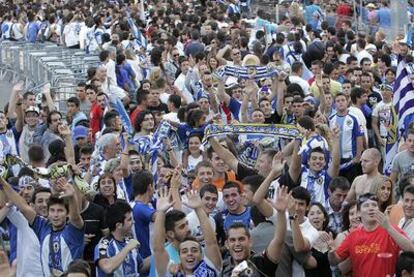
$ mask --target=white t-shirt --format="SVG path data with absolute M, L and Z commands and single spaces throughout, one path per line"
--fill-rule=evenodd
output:
M 194 210 L 187 214 L 187 218 L 189 226 L 192 236 L 196 237 L 197 238 L 203 235 L 200 224 L 200 222 Z M 210 214 L 209 216 L 209 220 L 212 227 L 215 232 L 216 230 L 216 224 L 214 219 Z M 204 238 L 201 244 L 204 245 Z
M 75 46 L 75 45 L 79 44 L 79 38 L 80 32 L 85 23 L 81 22 L 71 22 L 65 26 L 63 31 L 65 43 L 67 47 Z
M 309 83 L 300 77 L 296 76 L 289 76 L 289 79 L 290 83 L 295 83 L 301 86 L 302 89 L 306 97 L 310 93 L 309 88 L 310 88 Z
M 393 104 L 392 102 L 388 103 L 385 103 L 382 101 L 376 105 L 372 113 L 372 116 L 377 118 L 379 123 L 379 130 L 380 134 L 383 138 L 387 137 L 388 132 L 387 130 L 388 126 L 393 122 L 391 122 L 392 118 L 392 108 Z
M 311 246 L 311 248 L 319 237 L 319 233 L 316 228 L 313 227 L 310 222 L 308 218 L 305 217 L 305 221 L 301 224 L 300 223 L 300 227 L 303 237 L 308 240 Z M 305 273 L 303 267 L 295 260 L 293 260 L 292 265 L 292 276 L 299 277 L 304 277 Z

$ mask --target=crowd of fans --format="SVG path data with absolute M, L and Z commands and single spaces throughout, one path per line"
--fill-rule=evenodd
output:
M 402 115 L 396 108 L 414 99 L 414 79 L 408 74 L 404 101 L 396 101 L 397 88 L 402 84 L 399 67 L 413 62 L 410 35 L 387 36 L 391 23 L 390 1 L 365 1 L 356 7 L 352 1 L 305 0 L 301 1 L 279 1 L 275 18 L 255 0 L 199 1 L 150 0 L 145 1 L 22 0 L 1 2 L 1 40 L 17 43 L 53 43 L 99 55 L 100 65 L 89 68 L 84 82 L 78 83 L 75 96 L 68 98 L 64 114 L 56 104 L 56 92 L 46 84 L 39 95 L 18 83 L 13 87 L 8 104 L 0 114 L 0 147 L 1 151 L 0 204 L 1 231 L 0 276 L 226 276 L 413 276 L 414 269 L 414 115 Z M 282 130 L 292 130 L 293 136 L 282 135 Z M 354 18 L 367 27 L 362 32 Z M 414 9 L 410 7 L 403 15 L 409 17 Z

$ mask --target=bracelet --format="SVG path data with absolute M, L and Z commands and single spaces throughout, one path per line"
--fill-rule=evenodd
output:
M 168 152 L 172 151 L 172 148 L 168 149 L 165 150 Z

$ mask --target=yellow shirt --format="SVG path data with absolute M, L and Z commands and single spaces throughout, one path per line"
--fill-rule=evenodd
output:
M 342 84 L 334 80 L 330 79 L 330 91 L 333 96 L 342 91 Z M 319 90 L 316 84 L 316 81 L 311 85 L 310 90 L 310 91 L 315 98 L 319 98 Z

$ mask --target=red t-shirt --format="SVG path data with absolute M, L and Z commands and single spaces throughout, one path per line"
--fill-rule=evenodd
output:
M 93 102 L 91 107 L 90 114 L 90 128 L 92 132 L 93 137 L 93 141 L 95 138 L 95 134 L 100 131 L 101 127 L 101 121 L 103 116 L 103 112 L 100 106 L 95 102 Z
M 400 251 L 400 248 L 383 227 L 379 226 L 373 231 L 369 232 L 361 226 L 350 233 L 336 251 L 336 254 L 342 259 L 351 258 L 353 277 L 380 276 L 386 276 L 386 274 L 394 275 L 396 262 Z M 383 254 L 388 253 L 393 255 L 387 258 L 378 257 L 379 253 Z M 404 231 L 394 225 L 392 226 L 400 233 L 406 236 Z
M 143 110 L 144 109 L 140 109 L 142 108 L 138 106 L 138 107 L 135 108 L 130 115 L 130 118 L 132 126 L 134 126 L 136 119 L 138 116 Z

